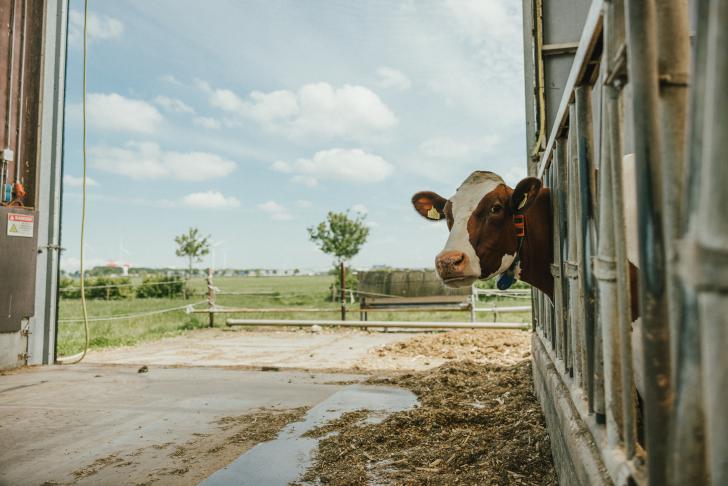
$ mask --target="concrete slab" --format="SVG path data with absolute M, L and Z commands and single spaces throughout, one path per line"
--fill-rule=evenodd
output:
M 262 409 L 275 410 L 314 406 L 341 389 L 342 385 L 330 382 L 364 379 L 362 375 L 291 372 L 259 372 L 214 368 L 167 368 L 150 366 L 148 373 L 137 373 L 137 367 L 85 365 L 28 369 L 0 376 L 0 484 L 143 484 L 151 479 L 157 484 L 194 484 L 223 465 L 211 464 L 209 470 L 192 476 L 185 471 L 173 470 L 166 476 L 153 476 L 155 470 L 169 465 L 170 460 L 183 444 L 219 433 L 217 421 L 223 417 L 237 416 Z M 85 469 L 93 474 L 78 474 Z
M 366 368 L 376 370 L 376 362 L 371 362 L 370 350 L 386 344 L 412 339 L 413 333 L 397 333 L 369 332 L 349 330 L 317 332 L 288 330 L 278 331 L 265 331 L 209 329 L 197 331 L 180 336 L 134 346 L 91 352 L 86 359 L 87 363 L 142 364 L 192 366 L 232 366 L 256 368 L 271 366 L 292 369 L 322 370 Z

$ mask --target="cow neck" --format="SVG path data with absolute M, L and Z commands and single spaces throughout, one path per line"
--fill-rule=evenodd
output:
M 526 235 L 522 242 L 521 249 L 519 253 L 521 270 L 520 275 L 521 280 L 537 288 L 553 299 L 553 278 L 549 269 L 553 258 L 553 244 L 551 232 L 551 214 L 550 193 L 549 189 L 542 188 L 536 199 L 524 214 L 526 227 Z

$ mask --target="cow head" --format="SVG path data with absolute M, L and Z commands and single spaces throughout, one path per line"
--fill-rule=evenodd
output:
M 435 264 L 438 273 L 446 285 L 453 287 L 470 286 L 476 279 L 489 279 L 506 271 L 514 261 L 517 251 L 517 239 L 513 216 L 526 211 L 536 198 L 541 187 L 541 180 L 531 177 L 524 179 L 513 189 L 507 186 L 501 177 L 491 172 L 477 170 L 465 180 L 449 200 L 431 191 L 418 192 L 412 198 L 412 203 L 419 214 L 432 221 L 446 220 L 450 233 L 444 248 L 436 257 Z

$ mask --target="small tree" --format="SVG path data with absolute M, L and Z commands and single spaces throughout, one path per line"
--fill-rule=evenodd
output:
M 178 247 L 175 254 L 179 257 L 184 257 L 188 258 L 188 277 L 191 277 L 193 261 L 202 261 L 202 257 L 208 254 L 210 250 L 209 235 L 203 238 L 197 228 L 192 227 L 184 234 L 175 237 L 175 241 Z
M 325 221 L 320 223 L 316 226 L 307 228 L 310 239 L 325 253 L 331 255 L 335 258 L 334 265 L 338 266 L 344 264 L 359 253 L 369 234 L 369 227 L 364 223 L 365 215 L 359 214 L 352 218 L 348 212 L 337 213 L 329 212 Z M 346 286 L 354 283 L 347 278 Z M 336 278 L 334 286 L 339 286 Z
M 310 238 L 324 253 L 334 256 L 336 265 L 346 262 L 358 254 L 361 248 L 366 241 L 369 234 L 369 229 L 364 222 L 365 215 L 359 214 L 352 218 L 348 212 L 335 213 L 329 212 L 325 221 L 321 222 L 317 226 L 307 228 Z

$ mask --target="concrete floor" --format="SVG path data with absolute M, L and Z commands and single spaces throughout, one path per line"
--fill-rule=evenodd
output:
M 148 484 L 149 471 L 169 461 L 170 453 L 141 454 L 145 451 L 168 449 L 196 438 L 214 434 L 218 430 L 215 421 L 225 416 L 236 416 L 264 408 L 286 409 L 319 404 L 344 386 L 329 382 L 364 379 L 362 375 L 291 372 L 267 372 L 212 368 L 167 368 L 150 365 L 148 373 L 137 373 L 137 367 L 83 364 L 63 367 L 57 366 L 22 370 L 0 375 L 0 484 L 25 485 L 74 483 L 89 484 Z M 93 464 L 104 466 L 106 458 L 115 458 L 115 465 L 87 478 L 72 474 Z M 126 466 L 134 461 L 117 462 L 132 457 L 150 464 L 137 464 L 133 469 L 119 469 L 114 475 L 114 467 Z M 172 476 L 167 480 L 154 479 L 155 484 L 182 484 Z
M 206 329 L 176 337 L 138 345 L 91 352 L 85 361 L 89 363 L 120 364 L 142 364 L 188 366 L 231 366 L 257 368 L 264 366 L 273 366 L 286 369 L 329 370 L 364 369 L 393 369 L 390 366 L 377 367 L 378 360 L 369 352 L 374 348 L 387 344 L 411 339 L 415 333 L 402 332 L 394 333 L 374 332 L 370 333 L 356 330 L 325 331 L 320 333 L 312 333 L 307 330 L 288 330 L 256 331 L 237 328 L 233 329 Z

